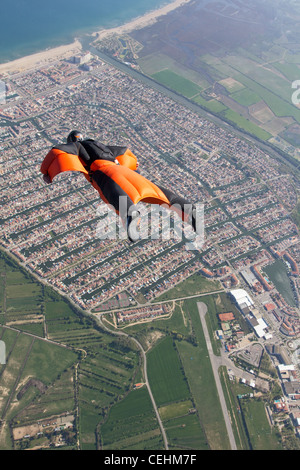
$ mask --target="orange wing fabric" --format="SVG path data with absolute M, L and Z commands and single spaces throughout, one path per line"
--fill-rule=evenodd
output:
M 77 155 L 70 154 L 58 149 L 52 149 L 46 156 L 41 166 L 41 172 L 50 176 L 51 182 L 55 176 L 62 172 L 69 171 L 78 171 L 88 175 L 88 172 L 83 165 L 80 159 Z
M 146 203 L 159 204 L 165 203 L 169 205 L 169 201 L 161 189 L 141 175 L 124 166 L 114 164 L 116 163 L 103 160 L 95 160 L 91 166 L 91 170 L 95 171 L 99 170 L 116 183 L 129 197 L 133 201 L 134 205 L 141 201 Z M 93 182 L 94 187 L 100 192 L 97 183 Z
M 107 176 L 123 190 L 135 204 L 141 201 L 146 203 L 159 204 L 169 204 L 169 200 L 160 188 L 135 171 L 137 159 L 131 151 L 127 150 L 124 154 L 118 157 L 119 165 L 113 162 L 106 160 L 97 160 L 92 163 L 91 168 L 92 172 L 99 170 Z M 88 172 L 77 155 L 67 153 L 62 150 L 53 148 L 46 156 L 41 166 L 41 172 L 50 176 L 51 182 L 55 176 L 62 172 L 69 171 L 78 171 L 84 174 L 90 182 Z M 105 200 L 101 190 L 96 182 L 92 180 L 92 184 L 98 191 L 103 200 Z
M 117 157 L 117 159 L 120 165 L 124 166 L 131 169 L 132 170 L 136 170 L 137 168 L 137 159 L 135 155 L 134 155 L 128 148 L 124 154 Z

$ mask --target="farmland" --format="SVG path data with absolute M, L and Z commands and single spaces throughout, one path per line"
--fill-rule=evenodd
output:
M 114 340 L 114 336 L 104 332 L 90 319 L 86 317 L 68 302 L 46 286 L 38 283 L 5 254 L 0 257 L 0 271 L 4 283 L 1 290 L 0 339 L 5 342 L 7 359 L 6 364 L 0 366 L 0 384 L 1 390 L 0 411 L 2 423 L 0 438 L 0 449 L 59 446 L 65 448 L 74 448 L 78 438 L 82 443 L 82 449 L 96 448 L 95 431 L 104 411 L 122 398 L 129 389 L 139 367 L 139 361 L 136 349 L 129 343 Z M 46 422 L 46 428 L 41 427 L 34 436 L 20 439 L 11 440 L 11 434 L 18 435 L 18 429 L 36 425 L 41 421 Z M 58 425 L 64 417 L 72 415 L 69 429 L 64 425 Z M 25 302 L 20 301 L 23 294 Z
M 148 373 L 149 379 L 152 385 L 152 390 L 158 407 L 170 402 L 185 400 L 189 397 L 189 391 L 182 371 L 177 353 L 175 349 L 171 344 L 171 338 L 167 337 L 148 354 Z
M 109 37 L 108 44 L 101 42 L 98 47 L 121 58 L 125 55 L 127 61 L 131 61 L 143 73 L 196 103 L 235 127 L 263 141 L 267 141 L 288 153 L 294 158 L 299 159 L 297 138 L 300 122 L 300 110 L 292 101 L 292 83 L 300 78 L 299 62 L 298 25 L 299 6 L 296 2 L 261 3 L 256 1 L 255 6 L 244 1 L 223 0 L 219 2 L 189 3 L 176 10 L 154 24 L 132 32 L 121 39 Z M 136 52 L 134 56 L 129 55 L 133 47 Z
M 214 352 L 218 355 L 218 344 L 213 333 L 218 327 L 218 313 L 232 311 L 238 317 L 238 312 L 225 292 L 207 296 L 208 282 L 194 276 L 190 281 L 179 284 L 177 291 L 170 292 L 170 303 L 174 305 L 171 317 L 127 326 L 121 336 L 112 332 L 111 313 L 104 314 L 100 323 L 80 310 L 47 286 L 39 283 L 3 252 L 0 259 L 0 274 L 2 279 L 0 295 L 1 315 L 0 338 L 6 345 L 6 364 L 0 365 L 0 386 L 1 390 L 0 411 L 1 418 L 0 449 L 60 448 L 64 449 L 163 450 L 165 445 L 156 412 L 160 418 L 170 450 L 183 449 L 197 450 L 230 448 L 225 424 L 197 306 L 198 298 L 189 295 L 204 289 L 201 299 L 208 307 L 207 325 L 211 335 Z M 271 432 L 259 408 L 263 406 L 261 401 L 243 402 L 242 415 L 237 413 L 237 391 L 240 385 L 229 382 L 225 372 L 223 378 L 238 448 L 275 448 L 278 437 Z M 142 366 L 141 348 L 145 352 L 147 377 Z M 151 388 L 157 412 L 150 398 L 148 384 Z M 179 301 L 173 298 L 176 293 L 187 299 Z M 17 302 L 22 292 L 27 302 Z
M 262 402 L 250 402 L 247 400 L 240 400 L 241 409 L 245 419 L 248 433 L 250 441 L 253 443 L 253 447 L 258 450 L 268 450 L 275 449 L 280 450 L 280 446 L 278 443 L 278 436 L 276 436 L 276 432 L 273 430 L 271 431 L 263 404 Z
M 170 70 L 166 69 L 152 75 L 152 78 L 161 83 L 182 94 L 188 98 L 191 98 L 199 93 L 201 90 L 199 86 L 191 81 L 177 74 Z
M 47 286 L 39 283 L 4 253 L 0 257 L 1 290 L 0 339 L 5 342 L 7 357 L 6 364 L 0 366 L 0 379 L 1 395 L 0 406 L 1 420 L 0 449 L 46 448 L 57 447 L 69 449 L 79 448 L 86 449 L 163 449 L 164 445 L 161 433 L 144 380 L 139 352 L 136 345 L 131 341 L 130 336 L 136 337 L 147 351 L 147 368 L 149 381 L 167 437 L 170 449 L 188 448 L 192 449 L 227 448 L 226 433 L 225 429 L 217 436 L 210 437 L 214 416 L 220 414 L 218 429 L 222 429 L 222 418 L 213 382 L 202 379 L 211 374 L 209 361 L 203 360 L 205 345 L 199 336 L 202 346 L 192 345 L 192 320 L 179 308 L 175 309 L 172 320 L 155 322 L 157 334 L 153 336 L 150 325 L 129 328 L 130 335 L 125 337 L 116 336 L 104 330 L 92 318 L 85 315 Z M 194 373 L 194 367 L 204 368 L 200 375 Z M 149 347 L 149 337 L 156 338 Z M 134 387 L 137 382 L 141 382 L 141 388 Z M 203 406 L 208 395 L 211 399 Z M 26 302 L 20 301 L 23 294 Z M 199 391 L 202 401 L 198 400 Z M 207 395 L 206 389 L 212 392 Z
M 101 428 L 101 433 L 103 449 L 116 449 L 120 450 L 124 449 L 128 450 L 133 449 L 161 449 L 163 444 L 159 428 L 157 426 L 156 419 L 149 396 L 145 387 L 134 391 L 130 394 L 121 402 L 113 407 L 106 422 Z M 139 422 L 139 426 L 135 425 Z

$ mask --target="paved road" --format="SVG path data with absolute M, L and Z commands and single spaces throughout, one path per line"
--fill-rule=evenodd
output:
M 207 312 L 207 307 L 205 303 L 201 302 L 197 302 L 199 314 L 203 329 L 206 342 L 209 355 L 212 367 L 216 385 L 224 418 L 231 447 L 232 450 L 237 450 L 237 448 L 232 428 L 231 422 L 226 403 L 223 391 L 218 372 L 219 363 L 219 359 L 214 355 L 210 339 L 209 334 L 205 320 L 205 316 Z

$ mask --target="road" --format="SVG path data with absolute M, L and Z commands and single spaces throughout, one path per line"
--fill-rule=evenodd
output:
M 231 422 L 226 403 L 223 391 L 218 372 L 219 363 L 219 359 L 214 355 L 206 323 L 205 318 L 207 311 L 207 307 L 205 303 L 201 302 L 197 302 L 197 305 L 202 326 L 210 359 L 214 376 L 222 410 L 229 439 L 232 450 L 237 450 L 237 448 L 232 428 Z
M 148 379 L 147 372 L 147 361 L 146 354 L 142 346 L 135 338 L 131 337 L 132 340 L 138 345 L 142 352 L 143 357 L 144 369 L 144 375 L 145 381 L 151 401 L 158 421 L 160 427 L 164 442 L 165 449 L 168 450 L 168 443 L 166 433 L 157 408 L 151 389 Z
M 165 450 L 169 450 L 168 443 L 166 433 L 157 408 L 151 389 L 148 379 L 147 372 L 147 361 L 146 354 L 141 344 L 134 337 L 127 334 L 123 332 L 117 332 L 114 330 L 110 330 L 102 321 L 101 315 L 99 317 L 99 322 L 102 328 L 116 335 L 123 336 L 130 338 L 138 347 L 141 350 L 143 358 L 144 380 L 147 387 L 150 398 L 157 418 L 163 439 L 165 448 Z
M 151 300 L 141 304 L 141 303 L 133 306 L 125 307 L 121 309 L 119 307 L 115 309 L 105 310 L 100 312 L 96 312 L 97 316 L 101 316 L 108 313 L 113 313 L 123 311 L 121 312 L 126 312 L 127 310 L 131 310 L 155 305 L 168 304 L 172 302 L 178 302 L 190 299 L 202 297 L 209 296 L 222 293 L 227 290 L 222 289 L 200 293 L 195 294 L 182 297 L 171 298 L 166 300 Z M 177 286 L 176 285 L 163 292 L 165 293 L 173 288 Z M 92 315 L 95 315 L 95 312 L 92 311 L 88 312 Z

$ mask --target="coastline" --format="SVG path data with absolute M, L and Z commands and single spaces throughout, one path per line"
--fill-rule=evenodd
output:
M 192 0 L 174 0 L 173 2 L 162 7 L 156 10 L 151 11 L 142 16 L 138 17 L 123 25 L 113 28 L 101 30 L 97 32 L 93 33 L 97 40 L 101 39 L 112 34 L 121 34 L 128 33 L 134 30 L 140 29 L 153 24 L 161 17 L 178 8 L 190 2 Z
M 75 39 L 73 43 L 49 49 L 8 62 L 0 64 L 0 75 L 4 78 L 8 75 L 19 72 L 23 72 L 48 65 L 52 62 L 63 59 L 82 52 L 82 46 L 79 40 Z M 108 29 L 103 29 L 92 33 L 92 36 L 96 42 L 109 35 L 116 34 L 121 34 L 128 33 L 134 30 L 149 26 L 155 23 L 159 18 L 180 7 L 190 2 L 192 0 L 174 0 L 173 2 L 155 10 L 149 12 L 142 16 L 136 18 L 120 26 Z
M 79 53 L 81 51 L 82 47 L 79 40 L 75 39 L 73 43 L 66 45 L 59 46 L 55 48 L 47 49 L 43 51 L 14 60 L 6 63 L 0 64 L 0 75 L 4 76 L 5 75 L 19 72 L 23 72 L 27 71 L 31 69 L 42 67 L 49 64 L 50 62 L 55 61 L 66 58 Z

